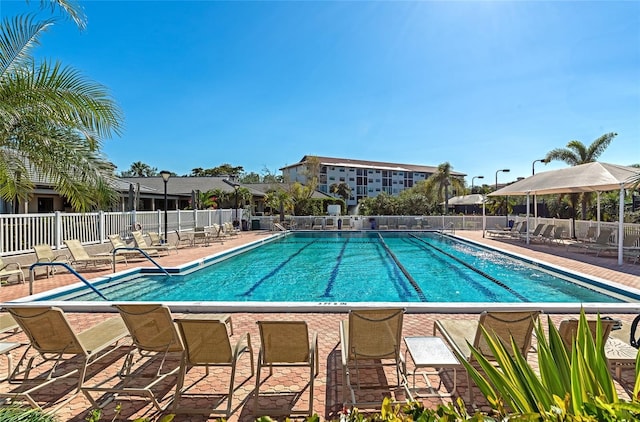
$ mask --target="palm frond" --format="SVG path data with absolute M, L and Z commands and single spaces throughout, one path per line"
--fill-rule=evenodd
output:
M 36 21 L 34 16 L 30 15 L 20 15 L 15 17 L 11 20 L 7 18 L 3 20 L 0 35 L 0 82 L 4 84 L 4 79 L 10 74 L 31 63 L 32 59 L 30 52 L 32 48 L 39 44 L 39 39 L 43 32 L 53 24 L 53 20 Z
M 84 30 L 86 27 L 86 23 L 87 19 L 80 5 L 76 2 L 68 0 L 40 0 L 40 4 L 42 9 L 48 5 L 52 13 L 58 8 L 59 8 L 68 15 L 81 30 Z

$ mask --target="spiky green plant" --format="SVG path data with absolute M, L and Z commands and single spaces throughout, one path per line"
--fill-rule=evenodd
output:
M 583 310 L 580 315 L 576 337 L 570 354 L 552 320 L 548 318 L 548 338 L 539 320 L 534 330 L 538 341 L 537 349 L 539 372 L 534 371 L 512 340 L 511 350 L 489 333 L 482 331 L 496 359 L 495 364 L 489 361 L 470 344 L 473 356 L 482 369 L 482 373 L 471 364 L 463 360 L 465 367 L 494 410 L 503 418 L 562 421 L 566 420 L 597 421 L 615 420 L 620 421 L 637 421 L 640 417 L 640 402 L 637 397 L 640 390 L 639 368 L 640 358 L 636 360 L 636 375 L 633 396 L 630 401 L 621 399 L 616 391 L 605 354 L 601 323 L 598 315 L 595 338 L 591 333 Z

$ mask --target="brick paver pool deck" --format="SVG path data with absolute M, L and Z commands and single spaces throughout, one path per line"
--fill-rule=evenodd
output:
M 232 343 L 242 334 L 249 332 L 256 358 L 259 346 L 258 320 L 306 320 L 311 332 L 318 332 L 320 371 L 315 381 L 313 409 L 323 419 L 337 418 L 342 406 L 342 375 L 340 361 L 339 322 L 348 316 L 344 313 L 261 313 L 240 312 L 232 314 L 234 333 Z M 640 289 L 640 265 L 627 263 L 619 267 L 614 257 L 596 257 L 566 250 L 563 246 L 527 245 L 520 241 L 483 238 L 481 231 L 462 231 L 455 233 L 459 236 L 599 278 Z M 158 258 L 160 265 L 167 267 L 175 266 L 268 236 L 268 232 L 252 231 L 208 246 L 181 248 L 178 253 Z M 234 412 L 229 420 L 249 421 L 254 419 L 252 413 L 255 378 L 249 378 L 248 359 L 243 358 L 240 362 L 235 385 L 241 384 L 234 393 Z M 105 406 L 102 420 L 112 420 L 116 403 L 122 406 L 117 420 L 132 420 L 141 416 L 153 420 L 171 412 L 158 413 L 145 399 L 118 397 L 115 401 Z M 434 321 L 441 318 L 477 319 L 478 315 L 460 313 L 446 314 L 423 314 L 407 313 L 404 320 L 403 336 L 427 336 L 432 334 Z M 285 387 L 300 389 L 306 385 L 308 378 L 306 370 L 275 370 L 273 376 L 265 378 L 265 384 L 261 391 Z M 55 413 L 60 421 L 84 421 L 92 405 L 80 394 Z M 35 293 L 74 283 L 78 280 L 67 272 L 59 272 L 50 278 L 39 276 L 34 283 Z M 200 382 L 197 392 L 205 393 L 225 391 L 228 381 L 228 370 L 215 368 L 206 382 Z M 68 312 L 67 316 L 73 328 L 78 332 L 114 314 Z M 123 352 L 90 367 L 89 377 L 99 377 L 117 371 L 126 351 L 123 347 Z M 28 285 L 12 284 L 0 287 L 0 300 L 4 302 L 28 295 Z M 295 408 L 305 408 L 309 394 L 305 390 L 299 395 L 290 395 L 271 401 L 271 406 L 285 406 L 285 399 L 295 398 Z M 625 394 L 633 388 L 634 370 L 624 369 L 617 385 L 620 393 Z M 69 391 L 69 384 L 62 383 L 46 392 L 54 398 L 65 397 L 65 391 Z M 459 371 L 457 395 L 466 398 L 467 384 L 463 371 Z M 87 279 L 111 273 L 110 269 L 80 271 Z M 209 420 L 207 416 L 176 415 L 174 421 L 196 421 Z M 640 310 L 640 303 L 635 313 L 610 315 L 629 324 Z M 452 392 L 452 377 L 447 372 L 443 377 L 442 391 Z M 6 336 L 1 341 L 28 342 L 23 333 Z M 474 395 L 477 406 L 483 410 L 490 410 L 475 387 Z M 451 399 L 428 398 L 423 400 L 429 405 L 434 405 Z M 9 391 L 16 387 L 5 382 L 0 383 L 0 391 Z M 6 359 L 0 357 L 0 374 L 6 373 Z M 550 316 L 556 323 L 568 315 L 555 314 Z M 12 351 L 15 360 L 27 346 Z M 151 265 L 140 261 L 136 263 L 129 263 L 128 267 Z M 172 395 L 173 383 L 162 386 Z M 375 401 L 382 398 L 370 395 L 362 398 Z M 413 370 L 413 364 L 408 357 L 408 370 Z M 118 264 L 118 270 L 126 269 L 125 264 Z M 401 400 L 405 397 L 400 391 L 396 398 Z M 437 376 L 431 382 L 437 384 Z M 195 371 L 191 379 L 199 373 Z

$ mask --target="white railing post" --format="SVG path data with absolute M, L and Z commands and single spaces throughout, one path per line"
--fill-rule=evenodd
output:
M 198 212 L 196 208 L 193 209 L 193 213 L 194 229 L 197 225 L 197 216 Z
M 179 233 L 181 229 L 181 210 L 177 210 L 177 227 L 176 229 Z
M 157 232 L 162 236 L 160 237 L 164 239 L 166 237 L 161 237 L 163 236 L 162 216 L 161 210 L 157 210 L 157 228 L 158 226 Z
M 99 238 L 100 244 L 104 243 L 105 239 L 106 239 L 105 232 L 105 219 L 104 210 L 103 212 L 102 210 L 98 212 L 98 218 Z
M 62 221 L 61 214 L 60 210 L 55 212 L 54 225 L 54 235 L 56 251 L 60 249 L 62 244 Z

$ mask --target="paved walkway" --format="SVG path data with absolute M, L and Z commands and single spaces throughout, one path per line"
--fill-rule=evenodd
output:
M 313 409 L 323 418 L 335 418 L 342 407 L 342 377 L 340 365 L 339 322 L 346 318 L 346 314 L 292 313 L 278 313 L 274 314 L 241 312 L 232 314 L 234 330 L 233 342 L 244 333 L 249 333 L 256 357 L 259 347 L 259 335 L 256 324 L 257 320 L 306 320 L 311 331 L 318 332 L 320 364 L 320 371 L 315 383 Z M 598 258 L 566 251 L 562 246 L 528 246 L 519 241 L 483 239 L 480 232 L 457 232 L 460 236 L 577 271 L 619 283 L 640 288 L 640 265 L 626 264 L 618 268 L 615 258 Z M 265 237 L 269 233 L 259 232 L 244 232 L 238 237 L 205 247 L 181 248 L 179 253 L 159 258 L 161 266 L 172 266 L 192 261 L 241 244 Z M 254 378 L 248 379 L 250 375 L 248 360 L 242 360 L 235 385 L 242 383 L 234 392 L 235 410 L 230 420 L 252 421 Z M 162 414 L 155 411 L 149 403 L 143 400 L 120 397 L 105 407 L 103 420 L 112 420 L 116 403 L 122 406 L 119 420 L 131 420 L 138 417 L 146 417 L 154 421 Z M 477 314 L 407 314 L 404 321 L 403 336 L 431 335 L 434 321 L 442 318 L 477 319 Z M 286 386 L 293 389 L 306 387 L 306 371 L 285 370 L 275 372 L 273 376 L 267 378 L 261 391 Z M 92 405 L 84 396 L 79 395 L 56 412 L 61 421 L 84 421 Z M 48 278 L 39 276 L 34 285 L 36 293 L 77 282 L 75 278 L 64 272 Z M 87 313 L 68 313 L 68 318 L 73 328 L 78 332 L 114 314 Z M 225 391 L 228 380 L 227 370 L 213 368 L 210 381 L 201 383 L 198 392 Z M 124 352 L 97 364 L 90 370 L 90 376 L 95 378 L 112 373 L 121 365 Z M 296 408 L 304 408 L 308 402 L 308 390 L 304 390 L 300 395 L 293 394 L 275 399 L 266 399 L 260 403 L 285 408 L 287 400 L 294 399 Z M 28 285 L 8 285 L 0 288 L 0 300 L 3 302 L 28 295 Z M 618 388 L 622 395 L 633 387 L 633 370 L 624 370 Z M 71 387 L 67 384 L 53 387 L 48 392 L 48 396 L 54 400 L 65 397 Z M 458 374 L 458 394 L 466 398 L 467 387 L 464 372 Z M 176 415 L 175 421 L 199 421 L 209 419 L 204 416 Z M 444 375 L 441 392 L 452 391 L 452 378 L 449 372 Z M 81 272 L 88 278 L 110 273 L 108 268 Z M 473 389 L 475 400 L 481 409 L 489 411 L 477 389 Z M 21 332 L 0 340 L 27 342 L 26 337 Z M 614 315 L 628 325 L 635 314 Z M 16 387 L 5 382 L 0 385 L 0 391 L 12 391 Z M 363 399 L 381 402 L 382 398 L 374 395 L 366 395 Z M 0 359 L 0 375 L 6 372 L 5 359 Z M 440 399 L 425 399 L 428 406 L 440 403 Z M 567 315 L 551 315 L 556 324 Z M 171 394 L 172 383 L 160 387 Z M 24 346 L 13 353 L 14 361 L 23 350 Z M 398 392 L 396 399 L 404 400 L 403 392 Z M 408 363 L 409 370 L 414 369 L 410 357 Z M 143 261 L 132 265 L 150 266 Z M 386 375 L 377 373 L 369 376 L 378 377 Z M 190 379 L 194 380 L 199 373 L 195 372 Z M 118 269 L 125 268 L 123 264 L 118 264 Z M 431 379 L 437 385 L 438 377 Z

